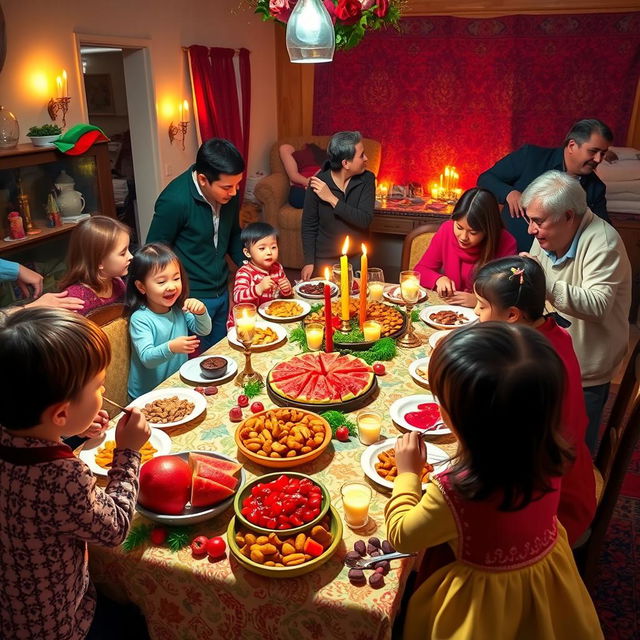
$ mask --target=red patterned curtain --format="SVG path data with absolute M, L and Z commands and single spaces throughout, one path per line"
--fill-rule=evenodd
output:
M 456 165 L 462 188 L 474 186 L 477 175 L 505 154 L 526 142 L 546 146 L 559 146 L 573 121 L 587 117 L 598 117 L 612 127 L 617 145 L 624 145 L 640 71 L 640 13 L 501 17 L 493 19 L 468 19 L 448 17 L 409 18 L 402 20 L 400 34 L 392 29 L 367 35 L 360 46 L 349 52 L 336 52 L 333 64 L 319 65 L 315 72 L 314 135 L 324 135 L 353 128 L 382 143 L 382 158 L 379 179 L 399 184 L 433 182 L 445 165 Z
M 240 150 L 246 161 L 248 153 L 250 126 L 251 78 L 250 73 L 249 52 L 246 48 L 239 51 L 239 69 L 241 92 L 241 105 L 238 98 L 235 67 L 233 60 L 236 50 L 225 48 L 209 48 L 199 45 L 191 45 L 189 49 L 189 60 L 195 100 L 197 120 L 201 141 L 214 137 L 227 138 Z

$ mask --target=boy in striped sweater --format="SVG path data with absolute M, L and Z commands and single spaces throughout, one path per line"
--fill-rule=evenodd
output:
M 278 261 L 278 231 L 269 224 L 261 222 L 248 224 L 241 232 L 241 240 L 244 255 L 249 259 L 236 273 L 233 292 L 233 304 L 246 303 L 254 303 L 258 308 L 262 303 L 279 298 L 292 297 L 292 288 L 282 266 Z M 233 326 L 233 308 L 230 308 L 227 324 L 228 329 Z

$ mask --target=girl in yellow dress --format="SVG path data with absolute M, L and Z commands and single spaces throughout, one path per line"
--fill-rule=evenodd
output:
M 412 432 L 399 438 L 396 447 L 398 474 L 385 514 L 389 541 L 400 551 L 412 552 L 444 544 L 452 559 L 436 570 L 418 587 L 409 601 L 403 639 L 460 640 L 587 640 L 603 638 L 594 606 L 579 575 L 562 525 L 557 520 L 560 481 L 564 466 L 573 456 L 561 438 L 560 416 L 564 374 L 563 364 L 549 342 L 538 332 L 526 326 L 489 322 L 456 330 L 438 345 L 430 359 L 428 376 L 432 390 L 440 402 L 443 419 L 459 439 L 459 451 L 448 470 L 434 476 L 423 496 L 418 474 L 426 458 L 419 433 Z

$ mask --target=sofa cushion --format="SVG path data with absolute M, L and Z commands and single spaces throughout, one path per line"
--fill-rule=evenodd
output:
M 289 230 L 300 231 L 301 225 L 302 209 L 295 208 L 287 204 L 280 208 L 278 215 L 278 228 L 282 230 Z
M 297 165 L 299 171 L 304 168 L 314 166 L 318 166 L 318 162 L 317 164 L 314 153 L 309 144 L 305 144 L 304 148 L 291 153 Z

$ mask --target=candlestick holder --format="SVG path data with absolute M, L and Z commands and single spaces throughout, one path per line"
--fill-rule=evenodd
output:
M 170 140 L 170 144 L 173 144 L 174 139 L 178 139 L 181 143 L 182 150 L 185 150 L 185 139 L 188 128 L 188 121 L 180 121 L 177 125 L 173 125 L 173 121 L 169 124 L 168 135 Z
M 406 307 L 407 321 L 406 329 L 403 335 L 397 340 L 397 344 L 402 347 L 410 348 L 419 347 L 422 343 L 421 339 L 415 334 L 412 321 L 412 311 L 419 297 L 419 273 L 415 271 L 401 271 L 399 280 L 401 296 Z
M 67 95 L 66 97 L 52 98 L 48 101 L 47 110 L 52 121 L 56 121 L 60 112 L 62 115 L 62 127 L 66 128 L 66 117 L 69 107 L 71 98 Z
M 242 387 L 249 382 L 263 382 L 263 376 L 252 368 L 251 357 L 252 336 L 251 340 L 247 341 L 239 338 L 243 345 L 243 350 L 245 358 L 245 363 L 244 370 L 235 377 L 235 385 Z
M 347 333 L 351 331 L 352 329 L 350 321 L 341 319 L 340 322 L 340 329 L 339 327 L 340 332 Z

